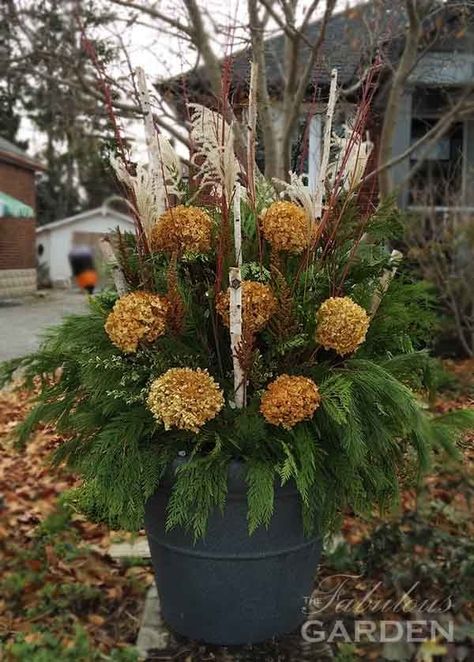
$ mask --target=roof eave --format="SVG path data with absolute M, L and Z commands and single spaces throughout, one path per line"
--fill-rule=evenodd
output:
M 1 161 L 21 166 L 26 169 L 34 171 L 46 171 L 47 169 L 44 165 L 33 159 L 27 157 L 23 157 L 14 153 L 5 151 L 0 151 L 0 161 Z

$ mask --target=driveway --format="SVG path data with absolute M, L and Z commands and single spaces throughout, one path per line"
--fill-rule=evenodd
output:
M 41 334 L 45 329 L 58 323 L 64 315 L 72 313 L 80 313 L 87 310 L 87 298 L 82 292 L 65 290 L 44 290 L 36 295 L 20 300 L 4 302 L 0 301 L 0 362 L 6 360 L 24 355 L 38 347 Z

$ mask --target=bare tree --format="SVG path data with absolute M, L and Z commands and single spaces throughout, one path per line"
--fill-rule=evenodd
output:
M 299 0 L 247 0 L 247 19 L 238 25 L 242 44 L 251 47 L 252 58 L 258 63 L 258 115 L 267 176 L 287 179 L 290 168 L 291 148 L 315 67 L 321 55 L 327 32 L 327 27 L 336 7 L 336 0 L 313 0 L 303 7 Z M 460 115 L 472 109 L 471 90 L 467 89 L 440 118 L 437 124 L 415 144 L 408 147 L 402 155 L 393 155 L 394 134 L 400 110 L 401 101 L 409 79 L 419 61 L 440 35 L 433 29 L 433 37 L 427 39 L 427 25 L 433 26 L 446 10 L 445 3 L 420 0 L 404 0 L 406 27 L 398 34 L 392 34 L 382 20 L 378 26 L 366 24 L 366 49 L 372 51 L 363 54 L 369 68 L 371 59 L 378 46 L 392 39 L 400 39 L 403 43 L 401 56 L 395 64 L 384 59 L 385 70 L 389 73 L 377 166 L 366 179 L 378 176 L 381 198 L 391 194 L 395 187 L 392 167 L 401 161 L 408 159 L 414 150 L 423 147 L 427 150 L 447 132 Z M 170 30 L 191 45 L 197 55 L 197 62 L 204 64 L 213 95 L 217 100 L 222 94 L 222 55 L 213 47 L 210 22 L 203 5 L 196 0 L 181 0 L 173 12 L 166 12 L 147 0 L 111 0 L 112 4 L 147 17 L 156 24 L 156 29 Z M 277 63 L 282 81 L 282 87 L 278 104 L 278 121 L 275 120 L 274 103 L 268 78 L 269 53 L 268 40 L 277 29 L 284 42 L 282 61 Z M 368 73 L 359 71 L 358 81 L 346 90 L 340 89 L 341 96 L 356 94 Z M 381 17 L 386 10 L 385 3 L 373 0 L 374 12 L 379 8 Z M 464 6 L 469 3 L 464 2 L 450 4 L 451 11 L 458 4 Z M 308 25 L 317 26 L 317 30 L 308 31 Z M 213 26 L 216 30 L 223 31 L 223 26 Z M 162 115 L 157 121 L 164 124 Z M 317 35 L 309 39 L 308 33 Z
M 406 32 L 405 45 L 398 66 L 393 75 L 387 102 L 385 109 L 383 126 L 381 134 L 379 152 L 379 163 L 384 164 L 388 163 L 392 155 L 392 146 L 402 97 L 408 77 L 416 64 L 421 34 L 421 23 L 417 8 L 417 0 L 405 0 L 408 19 L 408 28 Z M 379 172 L 379 186 L 380 192 L 383 197 L 391 193 L 393 189 L 392 172 L 390 168 L 385 168 Z
M 286 179 L 290 168 L 291 148 L 295 130 L 316 63 L 320 55 L 328 23 L 336 5 L 336 0 L 313 0 L 305 7 L 297 0 L 282 0 L 278 4 L 272 0 L 247 0 L 247 21 L 240 25 L 244 44 L 251 46 L 253 58 L 258 64 L 258 115 L 261 128 L 267 175 Z M 169 14 L 159 10 L 149 2 L 134 0 L 111 0 L 112 4 L 143 14 L 155 21 L 158 31 L 162 25 L 188 40 L 198 55 L 198 61 L 204 63 L 213 95 L 218 100 L 222 95 L 221 54 L 214 49 L 211 40 L 208 21 L 203 6 L 195 0 L 182 0 L 175 13 Z M 267 78 L 268 65 L 265 40 L 276 28 L 284 33 L 284 59 L 282 63 L 283 87 L 280 118 L 277 126 L 273 113 Z M 312 41 L 307 37 L 307 26 L 318 19 L 318 33 Z
M 224 96 L 222 67 L 223 39 L 216 39 L 216 35 L 224 35 L 229 47 L 248 47 L 249 56 L 258 64 L 257 99 L 261 146 L 265 156 L 265 175 L 282 179 L 288 179 L 293 139 L 310 89 L 316 65 L 321 64 L 322 49 L 327 37 L 327 28 L 336 7 L 336 0 L 311 0 L 307 3 L 297 0 L 247 0 L 244 11 L 239 11 L 239 21 L 234 15 L 213 16 L 201 0 L 180 0 L 172 5 L 144 0 L 108 0 L 107 7 L 115 9 L 114 25 L 119 26 L 114 35 L 123 51 L 127 76 L 115 76 L 106 82 L 113 87 L 111 103 L 121 117 L 141 118 L 141 108 L 133 81 L 132 62 L 120 34 L 134 25 L 145 26 L 156 34 L 158 43 L 181 43 L 188 54 L 194 54 L 195 66 L 203 65 L 213 99 L 221 102 L 220 110 L 234 120 L 231 104 L 222 102 Z M 401 154 L 393 155 L 393 139 L 402 96 L 410 76 L 427 46 L 422 40 L 424 22 L 427 17 L 433 20 L 445 10 L 445 3 L 435 1 L 426 9 L 424 0 L 404 0 L 408 25 L 398 34 L 391 34 L 382 19 L 379 26 L 366 24 L 365 60 L 367 67 L 365 71 L 354 71 L 356 82 L 340 92 L 340 96 L 357 95 L 371 66 L 371 59 L 378 45 L 396 38 L 404 42 L 401 57 L 393 66 L 385 58 L 384 65 L 389 75 L 377 166 L 365 180 L 378 176 L 381 195 L 386 196 L 394 191 L 392 167 L 423 146 L 427 149 L 446 132 L 457 118 L 472 107 L 468 90 L 424 137 Z M 158 94 L 153 99 L 155 125 L 189 148 L 188 136 L 177 120 L 175 110 Z M 24 20 L 29 0 L 6 0 L 17 20 L 21 35 L 17 56 L 26 62 L 31 55 L 28 45 L 34 33 L 34 27 Z M 68 85 L 99 100 L 103 94 L 92 77 L 77 68 L 77 73 L 71 75 Z M 270 56 L 273 64 L 278 67 L 282 83 L 278 103 L 278 122 L 275 117 L 275 94 L 268 79 Z M 281 63 L 270 50 L 268 38 L 280 33 L 284 45 Z M 246 156 L 245 126 L 237 123 L 236 147 L 243 162 Z M 384 2 L 373 0 L 374 8 L 383 16 L 386 9 Z M 77 2 L 76 17 L 80 23 L 81 3 Z M 74 72 L 74 62 L 70 62 L 70 71 Z

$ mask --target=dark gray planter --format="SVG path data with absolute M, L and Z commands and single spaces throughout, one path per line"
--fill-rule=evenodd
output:
M 228 492 L 224 515 L 217 511 L 211 515 L 205 540 L 200 540 L 193 544 L 192 536 L 179 529 L 165 532 L 166 508 L 172 482 L 164 483 L 148 501 L 145 510 L 145 522 L 163 617 L 172 630 L 191 639 L 222 645 L 238 645 L 259 642 L 294 631 L 304 620 L 304 597 L 310 595 L 321 552 L 321 544 L 317 538 L 307 539 L 303 533 L 300 502 L 297 492 L 293 485 L 277 486 L 275 492 L 275 511 L 268 529 L 258 529 L 252 536 L 248 536 L 246 489 L 242 465 L 235 463 L 229 467 Z

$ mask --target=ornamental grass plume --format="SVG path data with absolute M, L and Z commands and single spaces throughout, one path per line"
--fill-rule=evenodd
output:
M 341 356 L 354 352 L 364 341 L 370 324 L 370 320 L 366 310 L 347 297 L 331 297 L 323 302 L 317 312 L 316 317 L 317 324 L 315 340 L 327 350 L 332 348 Z
M 213 220 L 206 211 L 198 207 L 179 205 L 169 209 L 162 214 L 151 230 L 150 241 L 151 249 L 157 252 L 176 253 L 180 255 L 184 253 L 194 253 L 203 254 L 208 253 L 211 249 Z
M 289 429 L 304 420 L 310 419 L 319 406 L 321 399 L 317 385 L 310 379 L 302 376 L 292 376 L 283 374 L 269 384 L 261 400 L 260 411 L 268 423 Z
M 147 405 L 157 421 L 164 424 L 165 430 L 169 430 L 172 427 L 197 433 L 202 426 L 217 415 L 224 405 L 224 398 L 221 390 L 216 382 L 206 371 L 199 369 L 194 370 L 189 368 L 172 368 L 153 381 L 148 396 Z
M 277 301 L 270 287 L 265 284 L 253 281 L 242 281 L 242 313 L 244 329 L 250 333 L 256 333 L 264 328 L 276 310 L 277 305 Z M 229 290 L 218 294 L 216 301 L 216 308 L 225 325 L 229 327 L 230 321 L 229 307 L 230 295 Z
M 260 220 L 261 224 L 262 233 L 264 237 L 275 251 L 280 251 L 298 254 L 308 247 L 312 236 L 312 224 L 304 209 L 295 203 L 286 201 L 277 201 L 272 203 L 262 215 Z
M 169 303 L 165 297 L 142 291 L 138 291 L 127 294 L 117 300 L 105 323 L 105 330 L 113 344 L 126 353 L 135 353 L 140 342 L 153 342 L 166 332 Z

